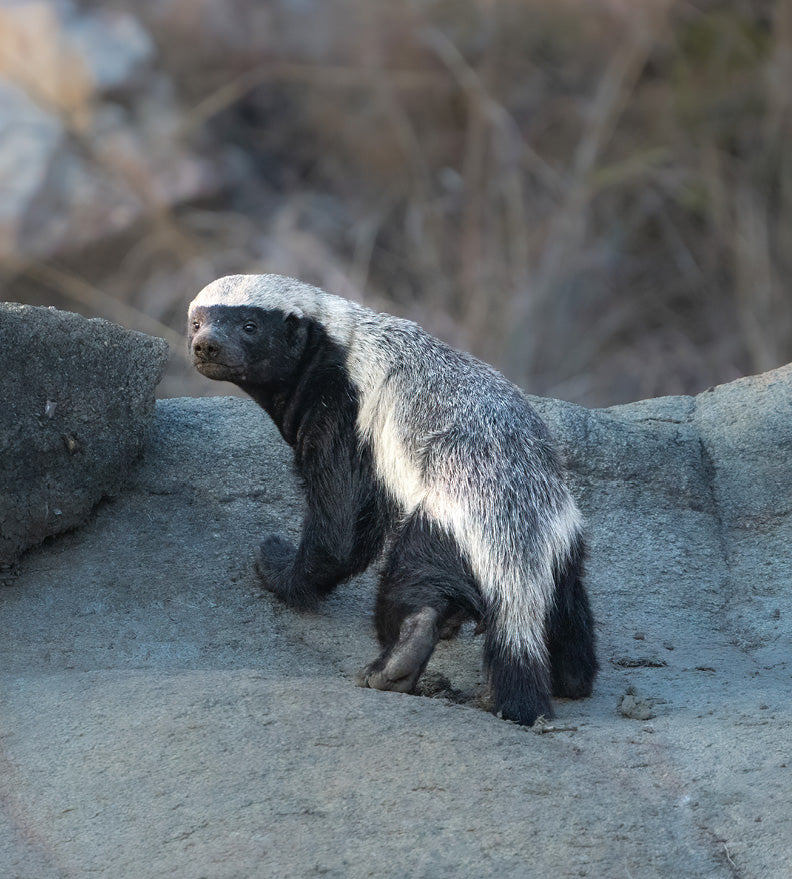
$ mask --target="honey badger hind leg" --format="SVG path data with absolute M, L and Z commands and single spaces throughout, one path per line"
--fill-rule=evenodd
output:
M 488 626 L 485 641 L 485 666 L 489 674 L 496 714 L 525 725 L 532 725 L 540 715 L 550 719 L 554 715 L 550 696 L 578 699 L 590 695 L 598 667 L 595 649 L 594 620 L 582 578 L 585 547 L 579 531 L 570 535 L 568 550 L 556 566 L 545 612 L 525 638 L 516 639 L 503 636 L 519 631 L 517 626 Z M 546 591 L 534 588 L 535 596 Z
M 545 657 L 527 648 L 504 644 L 496 628 L 489 626 L 485 637 L 484 660 L 493 699 L 493 712 L 505 719 L 527 726 L 532 726 L 540 716 L 548 719 L 554 716 L 550 693 L 550 674 Z
M 359 672 L 356 682 L 361 686 L 376 689 L 408 693 L 413 692 L 419 679 L 425 668 L 439 638 L 439 631 L 437 623 L 439 616 L 438 610 L 429 606 L 424 606 L 405 616 L 402 621 L 397 639 L 386 647 L 377 659 Z
M 552 684 L 552 692 L 555 697 L 577 699 L 590 696 L 599 666 L 596 656 L 596 643 L 593 616 L 586 590 L 582 582 L 585 546 L 579 534 L 572 544 L 568 558 L 556 575 L 555 599 L 547 617 L 546 626 L 548 651 L 550 656 Z
M 481 604 L 473 578 L 454 541 L 419 513 L 414 513 L 402 528 L 392 547 L 380 580 L 375 613 L 377 635 L 383 649 L 379 657 L 358 673 L 357 682 L 360 686 L 402 692 L 412 692 L 425 668 L 439 639 L 447 635 L 465 619 L 480 616 Z

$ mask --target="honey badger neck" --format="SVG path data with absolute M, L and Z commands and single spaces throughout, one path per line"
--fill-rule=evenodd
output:
M 346 353 L 342 346 L 333 340 L 315 319 L 303 318 L 306 335 L 302 353 L 289 375 L 272 384 L 243 381 L 237 382 L 238 386 L 260 405 L 269 415 L 287 443 L 296 448 L 317 429 L 325 431 L 331 426 L 328 422 L 340 420 L 353 429 L 357 413 L 357 392 L 349 379 L 345 366 Z

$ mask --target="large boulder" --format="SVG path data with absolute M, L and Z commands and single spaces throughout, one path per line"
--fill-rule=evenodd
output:
M 595 411 L 554 400 L 534 400 L 562 446 L 584 510 L 590 521 L 592 576 L 608 585 L 609 595 L 620 597 L 603 605 L 616 626 L 626 609 L 635 614 L 637 626 L 661 644 L 670 617 L 703 613 L 707 624 L 769 665 L 786 660 L 792 635 L 792 505 L 792 365 L 713 388 L 696 396 L 665 397 Z
M 0 305 L 0 372 L 3 377 L 3 399 L 0 411 L 0 566 L 10 564 L 22 551 L 49 536 L 80 524 L 99 500 L 120 490 L 131 462 L 138 455 L 154 401 L 154 392 L 167 360 L 167 344 L 162 340 L 128 330 L 103 320 L 88 320 L 78 315 L 52 309 L 5 303 Z

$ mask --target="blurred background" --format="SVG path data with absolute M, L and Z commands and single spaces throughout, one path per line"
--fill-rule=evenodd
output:
M 161 396 L 231 392 L 192 373 L 185 356 L 185 307 L 201 287 L 221 274 L 270 271 L 292 275 L 373 307 L 415 319 L 438 336 L 493 363 L 528 390 L 598 407 L 661 394 L 688 393 L 792 361 L 792 4 L 787 0 L 708 2 L 642 0 L 138 0 L 134 2 L 0 1 L 0 299 L 71 309 L 168 338 L 173 352 Z

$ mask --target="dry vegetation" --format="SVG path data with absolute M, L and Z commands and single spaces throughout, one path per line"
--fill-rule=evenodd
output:
M 529 390 L 600 406 L 658 394 L 688 392 L 786 362 L 792 358 L 792 8 L 790 2 L 628 2 L 624 0 L 486 0 L 240 4 L 230 22 L 210 2 L 146 2 L 135 7 L 159 45 L 158 59 L 179 93 L 184 143 L 221 162 L 230 184 L 217 202 L 167 207 L 151 199 L 148 222 L 132 236 L 60 263 L 26 267 L 15 279 L 16 289 L 31 302 L 53 287 L 74 302 L 142 329 L 181 331 L 184 304 L 201 285 L 219 274 L 244 270 L 291 273 L 372 305 L 412 317 L 440 336 L 491 361 Z M 188 385 L 177 367 L 164 392 L 202 392 L 204 385 Z

